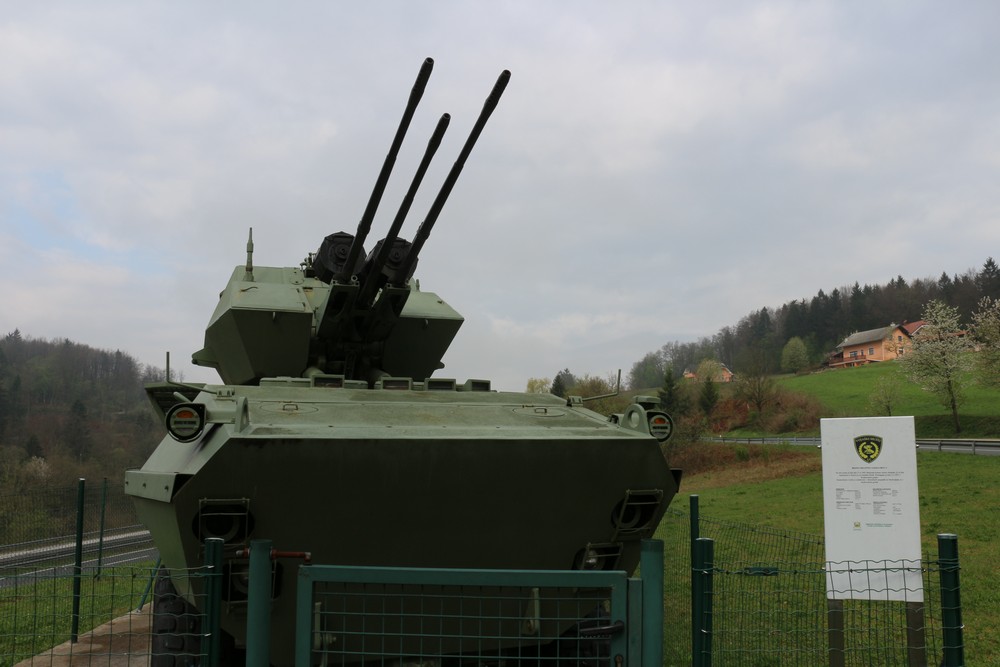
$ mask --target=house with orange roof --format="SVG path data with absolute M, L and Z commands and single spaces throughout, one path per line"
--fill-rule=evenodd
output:
M 719 383 L 728 383 L 733 381 L 734 377 L 734 373 L 724 364 L 720 363 L 718 371 L 713 379 L 714 382 Z M 694 380 L 698 379 L 697 374 L 693 371 L 686 368 L 682 375 L 685 379 Z
M 892 360 L 904 355 L 916 331 L 926 323 L 922 320 L 915 322 L 905 322 L 899 325 L 893 324 L 875 329 L 854 333 L 845 338 L 830 356 L 827 363 L 830 368 L 844 368 Z

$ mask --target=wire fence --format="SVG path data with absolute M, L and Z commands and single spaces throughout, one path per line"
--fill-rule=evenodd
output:
M 133 503 L 120 484 L 112 484 L 106 479 L 92 484 L 81 480 L 75 485 L 48 489 L 40 488 L 14 495 L 8 494 L 0 495 L 0 567 L 42 567 L 72 561 L 79 541 L 84 557 L 97 561 L 97 565 L 126 563 L 153 557 L 151 538 L 136 516 Z
M 664 624 L 663 663 L 664 667 L 686 667 L 691 665 L 691 640 L 692 636 L 691 601 L 691 576 L 690 518 L 688 513 L 676 508 L 681 498 L 677 498 L 665 514 L 655 535 L 664 544 Z
M 715 562 L 746 562 L 762 575 L 776 564 L 789 562 L 808 563 L 822 562 L 824 555 L 823 539 L 814 535 L 752 524 L 723 521 L 703 516 L 699 512 L 682 510 L 681 499 L 677 498 L 664 516 L 656 535 L 664 544 L 665 571 L 664 576 L 664 665 L 671 667 L 689 666 L 693 664 L 693 648 L 700 638 L 693 630 L 692 566 L 695 558 L 694 545 L 699 535 L 711 535 L 715 540 Z M 746 598 L 753 592 L 741 592 L 743 608 L 752 607 L 750 613 L 728 619 L 723 627 L 732 627 L 732 623 L 746 622 L 748 631 L 743 638 L 748 642 L 747 651 L 755 653 L 768 638 L 768 634 L 756 628 L 757 618 L 770 616 L 783 625 L 783 632 L 800 637 L 806 646 L 816 638 L 822 639 L 820 615 L 825 614 L 825 602 L 817 608 L 815 599 L 807 600 L 800 594 L 789 593 L 782 597 L 767 598 L 758 593 L 748 602 Z M 812 576 L 811 586 L 824 586 L 825 579 Z M 762 580 L 770 584 L 770 578 L 750 579 L 760 588 Z M 733 658 L 727 655 L 719 665 Z M 765 661 L 754 664 L 770 664 Z
M 157 564 L 149 564 L 106 567 L 98 574 L 95 568 L 84 568 L 78 573 L 55 568 L 0 568 L 0 665 L 22 667 L 72 667 L 149 665 L 154 655 L 167 655 L 178 664 L 210 664 L 203 659 L 207 649 L 204 616 L 206 589 L 203 584 L 218 568 L 206 567 L 188 570 L 172 570 L 169 579 L 156 578 Z M 177 594 L 178 589 L 187 591 L 195 606 Z
M 721 521 L 700 516 L 695 507 L 687 513 L 676 507 L 669 509 L 656 535 L 664 543 L 664 665 L 747 665 L 869 665 L 962 664 L 962 632 L 957 550 L 926 555 L 920 563 L 826 564 L 822 537 L 745 523 Z M 127 498 L 97 483 L 93 489 L 40 492 L 15 499 L 0 495 L 0 505 L 45 508 L 53 525 L 62 526 L 59 538 L 40 536 L 36 521 L 5 520 L 4 535 L 15 535 L 17 541 L 0 548 L 0 557 L 17 565 L 0 563 L 0 665 L 147 664 L 154 635 L 195 656 L 203 648 L 188 636 L 202 621 L 187 603 L 174 596 L 154 629 L 148 603 L 156 589 L 151 585 L 156 553 L 124 545 L 120 554 L 130 564 L 114 564 L 116 547 L 107 547 L 109 534 L 141 531 Z M 923 595 L 909 594 L 900 603 L 879 599 L 886 585 L 871 583 L 901 570 L 918 571 Z M 853 588 L 870 589 L 869 599 L 828 600 L 827 581 L 833 571 L 847 572 Z M 74 561 L 73 523 L 84 527 L 89 560 Z M 709 541 L 713 553 L 696 561 L 698 545 Z M 110 662 L 111 656 L 133 656 L 134 662 Z M 94 556 L 103 535 L 106 543 L 103 556 Z M 181 581 L 204 572 L 178 573 Z M 72 662 L 58 662 L 66 655 L 74 656 Z
M 879 562 L 843 564 L 759 563 L 713 561 L 694 575 L 711 576 L 711 586 L 696 592 L 705 599 L 695 608 L 695 620 L 703 637 L 695 647 L 695 665 L 743 665 L 808 666 L 820 664 L 902 666 L 941 664 L 942 653 L 939 606 L 936 602 L 938 569 L 933 558 L 920 565 Z M 828 600 L 825 582 L 831 567 L 847 569 L 863 578 L 885 579 L 886 575 L 902 567 L 911 568 L 916 565 L 921 576 L 925 597 L 915 588 L 907 592 L 908 601 L 887 600 L 883 590 L 872 589 L 862 594 L 862 599 Z
M 676 546 L 681 534 L 686 534 L 691 576 L 686 586 L 674 586 L 674 607 L 684 607 L 684 593 L 689 593 L 687 650 L 665 650 L 668 665 L 808 666 L 815 665 L 870 666 L 963 665 L 957 550 L 955 536 L 939 536 L 939 551 L 949 555 L 928 554 L 916 562 L 876 561 L 841 563 L 824 562 L 824 541 L 818 536 L 736 522 L 719 521 L 699 516 L 695 497 L 688 515 L 672 509 L 662 529 L 674 541 L 673 558 L 683 558 Z M 667 639 L 680 646 L 682 639 L 677 632 Z M 667 566 L 667 572 L 677 573 L 681 568 Z
M 133 653 L 148 655 L 148 639 L 142 636 L 150 626 L 148 608 L 135 613 L 152 574 L 152 567 L 130 567 L 106 568 L 99 578 L 91 570 L 81 571 L 78 584 L 74 573 L 58 569 L 3 568 L 0 572 L 0 665 L 50 665 L 62 659 L 67 664 L 80 664 L 79 660 L 70 663 L 71 656 L 104 656 L 104 663 L 114 651 L 126 655 Z M 80 586 L 79 603 L 74 603 L 74 585 Z

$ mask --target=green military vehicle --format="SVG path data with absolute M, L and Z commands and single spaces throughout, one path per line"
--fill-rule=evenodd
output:
M 642 398 L 611 419 L 586 409 L 581 398 L 493 390 L 488 380 L 433 377 L 464 318 L 436 294 L 422 290 L 412 276 L 418 256 L 465 161 L 506 84 L 509 73 L 503 72 L 428 214 L 410 243 L 399 236 L 401 225 L 449 119 L 443 116 L 387 235 L 367 254 L 363 247 L 394 159 L 430 72 L 430 58 L 422 68 L 372 196 L 355 233 L 331 234 L 299 267 L 254 267 L 252 235 L 245 264 L 236 268 L 207 327 L 204 348 L 192 355 L 195 364 L 218 369 L 222 384 L 188 385 L 166 382 L 147 389 L 169 432 L 142 468 L 126 472 L 125 486 L 160 552 L 165 571 L 157 627 L 153 665 L 193 664 L 172 612 L 199 605 L 199 580 L 167 576 L 200 565 L 206 538 L 225 540 L 222 624 L 233 664 L 246 640 L 247 546 L 251 539 L 267 538 L 277 550 L 308 552 L 315 563 L 360 566 L 558 570 L 635 570 L 641 541 L 652 534 L 678 486 L 680 474 L 666 465 L 659 446 L 670 434 L 670 418 Z M 296 561 L 275 562 L 270 641 L 272 665 L 293 665 Z M 447 650 L 460 657 L 504 654 L 505 641 L 454 642 Z M 527 635 L 518 644 L 539 642 Z

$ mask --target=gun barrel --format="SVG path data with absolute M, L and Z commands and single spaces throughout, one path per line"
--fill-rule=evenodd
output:
M 500 75 L 485 102 L 482 110 L 459 155 L 446 178 L 426 217 L 418 229 L 406 258 L 397 273 L 396 282 L 404 282 L 415 265 L 417 258 L 433 227 L 463 168 L 466 161 L 490 116 L 495 109 L 510 79 L 510 70 L 504 70 Z
M 401 145 L 418 104 L 422 96 L 433 67 L 433 59 L 428 57 L 423 63 L 419 71 L 397 130 L 378 177 L 374 188 L 359 224 L 345 263 L 343 272 L 338 278 L 342 283 L 350 279 L 350 273 L 356 262 L 364 242 L 370 230 L 378 206 L 382 197 Z
M 428 168 L 441 142 L 450 122 L 450 114 L 443 114 L 429 140 L 423 156 L 407 192 L 402 201 L 390 228 L 386 236 L 379 246 L 371 265 L 366 272 L 366 281 L 359 292 L 358 303 L 364 307 L 369 306 L 380 281 L 379 277 L 387 260 L 394 242 L 398 235 Z M 405 281 L 407 277 L 403 276 L 401 280 Z

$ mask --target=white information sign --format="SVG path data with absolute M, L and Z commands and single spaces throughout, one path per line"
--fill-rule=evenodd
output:
M 822 463 L 828 599 L 849 599 L 923 601 L 919 508 L 914 421 L 912 417 L 821 419 Z

